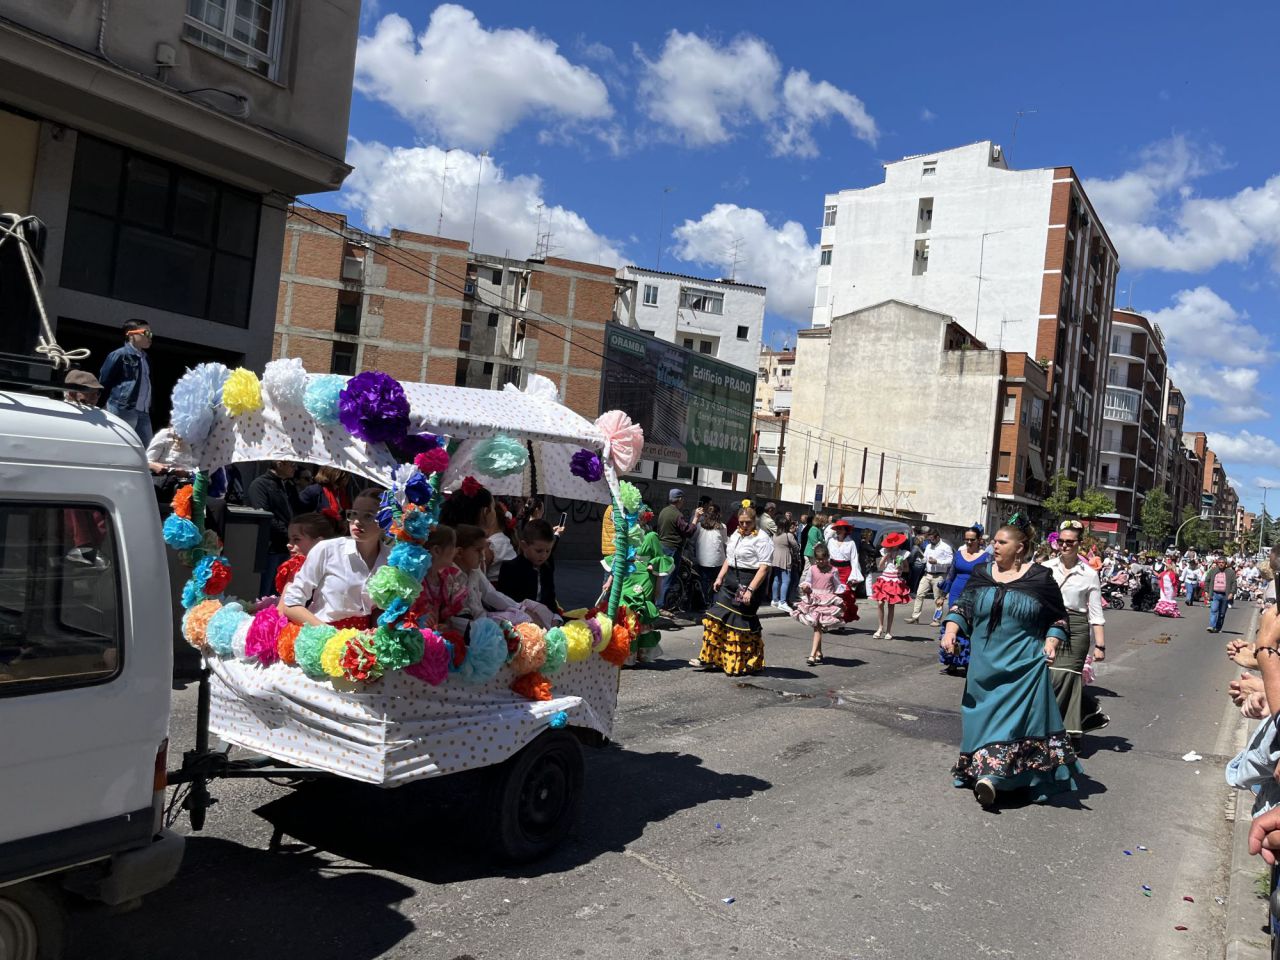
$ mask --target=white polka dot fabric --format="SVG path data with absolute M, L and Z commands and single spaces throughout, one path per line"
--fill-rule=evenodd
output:
M 469 687 L 453 675 L 437 688 L 397 671 L 369 685 L 311 680 L 296 667 L 278 663 L 266 667 L 241 661 L 212 659 L 210 731 L 228 742 L 285 761 L 385 787 L 499 763 L 518 751 L 546 728 L 553 714 L 565 710 L 569 724 L 611 736 L 620 670 L 596 655 L 583 662 L 567 663 L 550 678 L 554 700 L 531 702 L 508 689 L 515 676 L 505 666 L 490 683 Z

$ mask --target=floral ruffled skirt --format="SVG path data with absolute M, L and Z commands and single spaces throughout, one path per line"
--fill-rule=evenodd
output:
M 1029 738 L 985 745 L 972 753 L 961 753 L 952 771 L 955 787 L 970 788 L 981 778 L 990 778 L 999 792 L 1029 787 L 1038 802 L 1055 793 L 1076 789 L 1074 775 L 1084 773 L 1066 733 L 1054 733 L 1045 738 Z

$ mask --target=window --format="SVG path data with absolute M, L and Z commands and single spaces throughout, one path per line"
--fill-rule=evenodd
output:
M 643 291 L 643 304 L 647 306 L 658 306 L 658 293 L 659 289 L 657 285 L 651 284 L 645 284 Z
M 1025 475 L 1025 458 L 1019 457 L 1017 464 L 1016 482 L 1020 484 L 1024 483 Z
M 721 484 L 731 484 L 733 481 L 733 473 L 730 471 L 723 471 L 721 477 Z
M 913 275 L 923 275 L 927 272 L 929 255 L 929 240 L 917 240 L 915 243 L 912 270 Z
M 114 533 L 108 513 L 90 504 L 0 502 L 0 642 L 0 697 L 23 695 L 56 688 L 83 686 L 108 681 L 118 673 L 121 658 L 120 577 Z
M 691 338 L 684 338 L 682 346 L 686 349 L 694 350 L 694 340 Z
M 356 373 L 356 357 L 357 347 L 355 343 L 335 341 L 332 346 L 331 363 L 331 373 L 350 376 Z
M 1009 452 L 1003 451 L 999 453 L 997 476 L 997 481 L 1007 481 L 1010 479 L 1009 474 L 1010 468 L 1011 456 Z
M 503 282 L 503 270 L 498 268 L 492 269 L 492 283 L 497 286 L 501 286 Z
M 739 325 L 737 328 L 737 339 L 742 340 L 747 340 L 749 336 L 749 327 L 745 325 Z
M 261 198 L 83 134 L 78 139 L 69 200 L 61 279 L 66 288 L 240 327 L 248 327 Z
M 461 358 L 456 361 L 455 378 L 455 386 L 462 387 L 468 386 L 468 382 L 470 367 L 470 361 Z
M 688 288 L 681 291 L 681 306 L 694 311 L 717 315 L 723 315 L 723 292 Z
M 1003 422 L 1011 423 L 1016 421 L 1017 398 L 1014 393 L 1006 393 L 1005 398 L 1003 416 Z
M 267 78 L 277 78 L 284 19 L 283 0 L 187 0 L 187 12 L 182 36 L 204 48 Z
M 1031 413 L 1029 429 L 1030 444 L 1038 448 L 1042 445 L 1044 410 L 1044 400 L 1039 397 L 1033 397 L 1031 403 Z
M 688 480 L 692 480 L 693 474 L 693 468 L 688 466 L 677 466 L 676 473 L 677 479 Z
M 344 334 L 358 334 L 360 329 L 360 303 L 346 303 L 340 302 L 338 306 L 335 321 L 335 331 Z
M 491 328 L 497 328 L 499 321 L 499 313 L 489 313 L 487 319 L 487 325 Z
M 918 206 L 916 232 L 921 233 L 928 232 L 931 228 L 932 221 L 933 203 L 933 197 L 926 197 L 920 199 Z
M 826 227 L 835 225 L 837 213 L 837 205 L 828 205 L 824 207 L 823 227 Z
M 458 349 L 463 350 L 469 349 L 471 345 L 472 333 L 472 325 L 469 320 L 460 322 Z
M 706 340 L 702 340 L 698 346 L 699 353 L 710 355 L 713 349 L 713 345 L 711 341 Z
M 482 368 L 482 372 L 484 376 L 491 376 L 493 372 L 494 366 L 493 362 L 484 362 Z
M 766 380 L 768 373 L 767 369 L 763 367 L 758 368 L 758 380 Z
M 927 177 L 936 175 L 937 169 L 937 161 L 925 161 L 922 166 L 922 177 Z
M 363 259 L 355 256 L 345 255 L 343 261 L 341 275 L 342 279 L 346 281 L 360 281 L 363 277 Z
M 820 251 L 820 266 L 830 265 L 832 262 L 832 247 L 823 247 Z

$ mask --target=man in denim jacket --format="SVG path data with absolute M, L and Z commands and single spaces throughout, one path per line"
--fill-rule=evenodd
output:
M 125 345 L 109 354 L 104 363 L 99 378 L 107 397 L 106 409 L 132 426 L 144 445 L 149 444 L 153 435 L 150 416 L 151 386 L 149 363 L 146 352 L 150 347 L 153 334 L 145 321 L 130 321 L 123 326 Z

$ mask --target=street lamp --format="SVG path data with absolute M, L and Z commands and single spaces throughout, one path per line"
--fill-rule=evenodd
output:
M 1187 518 L 1177 529 L 1175 533 L 1175 539 L 1174 548 L 1177 549 L 1179 536 L 1184 527 L 1191 522 L 1198 520 L 1229 519 L 1228 515 L 1216 515 L 1202 514 Z

